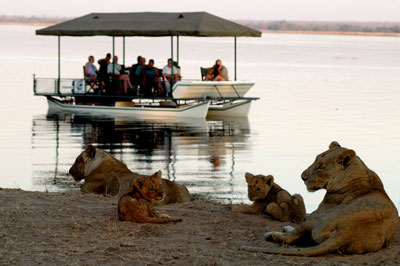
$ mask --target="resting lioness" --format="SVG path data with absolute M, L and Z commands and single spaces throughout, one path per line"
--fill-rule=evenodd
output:
M 399 221 L 398 213 L 394 205 L 385 192 L 384 187 L 379 177 L 363 163 L 353 150 L 341 147 L 337 142 L 331 142 L 329 150 L 318 155 L 314 163 L 302 173 L 302 177 L 309 191 L 315 191 L 321 189 L 326 189 L 327 193 L 317 209 L 307 217 L 305 221 L 293 231 L 288 233 L 274 232 L 269 232 L 264 235 L 266 239 L 287 244 L 292 244 L 302 241 L 313 242 L 317 245 L 306 248 L 270 248 L 242 247 L 242 250 L 277 254 L 310 256 L 319 255 L 335 251 L 350 254 L 354 253 L 358 254 L 375 251 L 388 246 L 396 233 Z
M 161 179 L 161 171 L 159 171 L 152 176 L 142 177 L 137 177 L 132 186 L 127 192 L 127 193 L 120 198 L 118 204 L 118 215 L 120 220 L 123 221 L 145 223 L 160 223 L 179 222 L 183 219 L 177 218 L 172 218 L 167 215 L 158 213 L 153 207 L 151 203 L 152 199 L 158 201 L 162 199 L 163 195 L 163 189 Z
M 254 203 L 251 205 L 237 206 L 232 208 L 232 211 L 238 213 L 243 213 L 254 214 L 265 213 L 269 215 L 273 218 L 282 221 L 290 221 L 296 223 L 302 222 L 306 216 L 305 206 L 301 195 L 296 194 L 292 196 L 285 190 L 281 188 L 278 184 L 274 183 L 274 179 L 272 175 L 265 176 L 263 175 L 257 175 L 255 176 L 246 172 L 245 176 L 248 187 L 248 198 Z
M 88 193 L 109 194 L 113 196 L 118 195 L 123 195 L 134 184 L 134 180 L 141 175 L 130 171 L 125 164 L 117 159 L 107 152 L 91 145 L 88 145 L 82 153 L 76 158 L 75 162 L 69 171 L 75 181 L 79 181 L 85 179 L 81 189 L 82 192 Z M 186 187 L 182 185 L 174 183 L 166 179 L 162 179 L 164 196 L 161 201 L 154 202 L 154 204 L 161 205 L 172 203 L 180 203 L 190 201 L 189 193 Z

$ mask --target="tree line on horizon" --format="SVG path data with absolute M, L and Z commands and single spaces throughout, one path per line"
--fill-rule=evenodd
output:
M 25 24 L 23 23 L 30 24 L 40 23 L 49 24 L 54 24 L 62 22 L 70 19 L 72 18 L 61 17 L 57 17 L 37 16 L 23 16 L 11 15 L 13 16 L 7 15 L 0 15 L 0 23 L 20 23 Z
M 372 33 L 400 33 L 400 22 L 340 22 L 312 21 L 293 21 L 281 20 L 277 21 L 259 20 L 234 20 L 236 22 L 258 30 L 281 31 L 300 31 L 323 32 L 349 32 Z M 50 24 L 56 24 L 73 18 L 71 17 L 58 17 L 36 16 L 20 16 L 14 15 L 12 16 L 0 14 L 0 23 L 20 23 L 33 24 L 37 23 Z
M 239 23 L 250 27 L 259 30 L 282 31 L 300 31 L 323 32 L 349 32 L 372 33 L 400 33 L 400 23 L 392 22 L 348 22 L 304 21 L 292 21 L 282 20 L 276 21 L 254 20 L 235 20 Z

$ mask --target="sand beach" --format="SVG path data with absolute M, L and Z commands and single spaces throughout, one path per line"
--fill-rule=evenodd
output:
M 242 245 L 270 246 L 275 244 L 264 241 L 262 236 L 264 232 L 280 229 L 285 223 L 274 221 L 262 215 L 233 214 L 230 210 L 232 206 L 198 200 L 182 204 L 174 204 L 157 207 L 160 212 L 173 216 L 182 218 L 184 222 L 173 224 L 145 224 L 122 222 L 118 220 L 116 206 L 118 198 L 72 191 L 63 193 L 33 192 L 16 189 L 0 189 L 0 265 L 157 265 L 317 265 L 400 265 L 400 231 L 398 231 L 393 242 L 389 247 L 378 252 L 361 255 L 350 255 L 332 254 L 316 257 L 296 257 L 249 253 L 237 250 Z

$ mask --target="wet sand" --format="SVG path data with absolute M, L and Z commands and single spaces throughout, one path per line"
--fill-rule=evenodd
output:
M 378 252 L 361 255 L 349 255 L 331 254 L 312 258 L 249 253 L 237 250 L 241 245 L 276 246 L 276 244 L 264 241 L 262 236 L 265 231 L 277 230 L 288 224 L 272 220 L 262 215 L 233 214 L 230 210 L 231 206 L 202 201 L 156 207 L 160 212 L 182 218 L 184 222 L 173 224 L 141 224 L 118 221 L 116 206 L 118 198 L 91 194 L 85 194 L 75 191 L 63 193 L 32 192 L 10 189 L 0 189 L 0 265 L 67 265 L 230 265 L 356 265 L 400 265 L 400 232 L 398 231 L 393 242 L 389 247 Z

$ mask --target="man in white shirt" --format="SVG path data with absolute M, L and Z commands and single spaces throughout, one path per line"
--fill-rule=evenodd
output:
M 177 70 L 175 66 L 172 67 L 172 62 L 171 58 L 167 60 L 168 64 L 165 66 L 164 67 L 162 71 L 162 75 L 164 78 L 165 82 L 165 86 L 167 94 L 167 96 L 169 96 L 171 92 L 171 76 L 173 72 L 173 82 L 176 82 L 177 80 Z M 171 74 L 171 70 L 172 68 L 172 72 Z
M 108 64 L 107 71 L 110 76 L 115 76 L 118 80 L 122 80 L 123 82 L 124 93 L 127 95 L 128 94 L 128 90 L 132 90 L 133 87 L 127 74 L 122 74 L 121 76 L 121 72 L 122 66 L 118 64 L 118 57 L 114 55 L 114 59 L 113 63 Z M 121 92 L 118 93 L 121 94 Z

